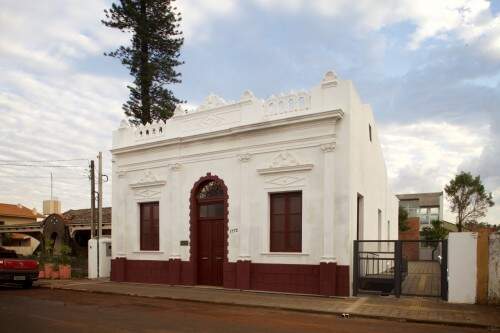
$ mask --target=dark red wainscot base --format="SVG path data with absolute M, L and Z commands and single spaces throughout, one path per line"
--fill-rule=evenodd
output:
M 231 289 L 254 290 L 335 296 L 349 296 L 349 266 L 332 263 L 321 263 L 317 265 L 269 264 L 253 263 L 249 261 L 238 261 L 234 263 L 224 263 L 223 272 L 223 287 Z M 119 282 L 163 283 L 171 285 L 195 285 L 196 281 L 192 264 L 178 259 L 171 259 L 167 261 L 131 260 L 124 258 L 117 258 L 112 260 L 111 267 L 111 280 Z

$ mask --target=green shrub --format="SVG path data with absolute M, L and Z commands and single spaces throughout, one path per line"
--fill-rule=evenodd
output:
M 59 259 L 59 263 L 63 265 L 67 265 L 71 264 L 71 255 L 72 251 L 70 247 L 68 245 L 64 244 L 62 246 L 61 244 Z

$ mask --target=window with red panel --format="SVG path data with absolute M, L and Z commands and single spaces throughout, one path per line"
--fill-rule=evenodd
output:
M 140 203 L 140 251 L 159 251 L 159 202 L 149 202 L 147 203 Z
M 287 192 L 285 193 L 278 193 L 270 194 L 270 252 L 302 252 L 302 192 Z

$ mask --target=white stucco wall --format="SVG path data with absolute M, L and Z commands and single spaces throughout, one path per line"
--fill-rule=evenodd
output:
M 178 107 L 174 117 L 166 122 L 134 128 L 124 124 L 113 134 L 113 235 L 113 257 L 126 257 L 130 259 L 163 260 L 174 258 L 189 260 L 189 246 L 180 246 L 180 240 L 189 240 L 189 196 L 194 183 L 209 172 L 222 178 L 228 189 L 229 201 L 229 261 L 236 261 L 239 257 L 259 263 L 317 264 L 321 261 L 334 261 L 342 265 L 352 265 L 352 242 L 356 236 L 356 198 L 358 192 L 365 197 L 364 239 L 376 239 L 378 227 L 377 210 L 382 210 L 382 239 L 388 238 L 387 221 L 391 221 L 390 238 L 397 239 L 397 201 L 388 187 L 385 166 L 371 109 L 361 103 L 350 81 L 339 80 L 333 73 L 327 73 L 322 82 L 308 92 L 293 93 L 261 100 L 246 91 L 239 102 L 228 103 L 212 95 L 198 110 L 187 112 Z M 300 190 L 303 194 L 302 253 L 269 253 L 269 193 Z M 139 251 L 139 229 L 138 202 L 160 201 L 160 251 L 152 252 Z M 368 123 L 372 126 L 372 143 L 368 136 Z
M 472 304 L 476 302 L 477 265 L 477 233 L 469 232 L 454 232 L 449 234 L 448 239 L 448 301 L 452 303 L 467 303 Z

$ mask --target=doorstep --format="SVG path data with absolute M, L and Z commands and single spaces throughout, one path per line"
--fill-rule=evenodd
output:
M 347 313 L 352 317 L 362 317 L 380 319 L 475 327 L 500 329 L 500 306 L 451 304 L 436 298 L 408 297 L 399 298 L 374 296 L 341 298 L 320 296 L 248 291 L 202 286 L 173 286 L 161 284 L 149 284 L 126 282 L 113 282 L 106 279 L 92 280 L 80 279 L 78 280 L 40 280 L 38 285 L 45 288 L 124 295 L 219 304 L 270 308 L 313 313 L 339 315 Z

